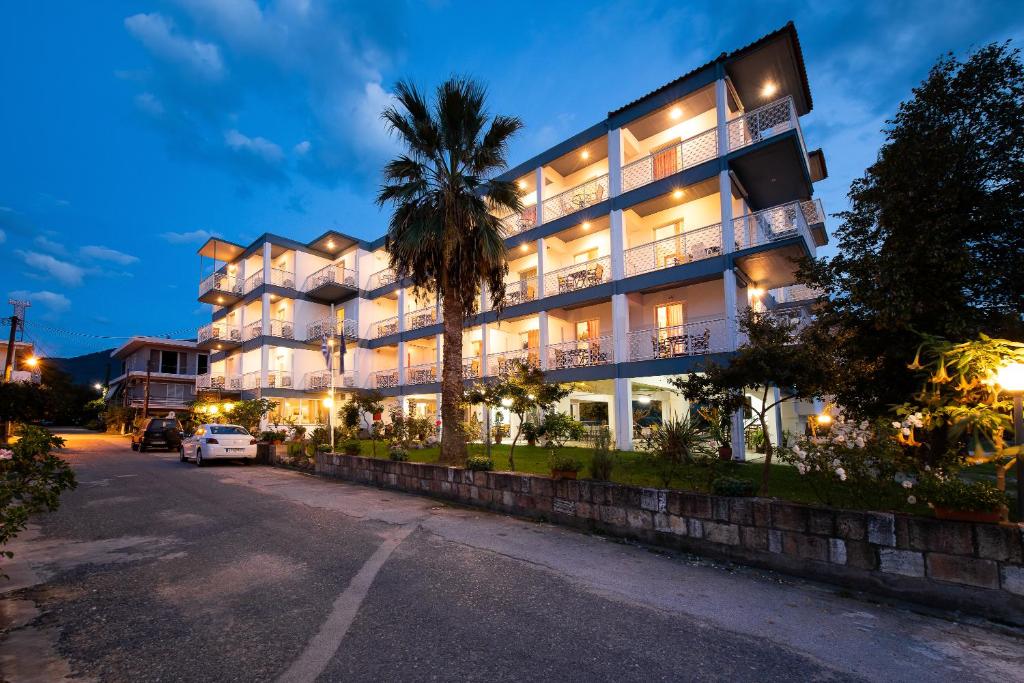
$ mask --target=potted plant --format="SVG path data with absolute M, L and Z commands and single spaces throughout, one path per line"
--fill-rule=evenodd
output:
M 700 415 L 707 423 L 707 428 L 709 435 L 716 444 L 719 459 L 725 461 L 731 461 L 733 456 L 731 444 L 729 419 L 718 407 L 702 409 L 698 411 Z
M 474 471 L 488 471 L 493 470 L 494 465 L 493 460 L 485 455 L 472 455 L 467 458 L 465 467 L 467 470 Z
M 930 474 L 918 483 L 916 490 L 920 496 L 933 507 L 936 517 L 940 519 L 960 521 L 997 523 L 1002 519 L 1007 502 L 1007 495 L 990 482 L 967 482 L 954 475 L 945 476 L 934 474 Z
M 495 411 L 493 432 L 495 444 L 501 444 L 504 432 L 503 427 L 504 427 L 503 422 L 504 419 L 501 411 Z
M 539 428 L 537 424 L 531 420 L 523 423 L 522 428 L 522 432 L 527 442 L 528 446 L 532 447 L 536 446 L 537 441 L 539 434 Z
M 578 473 L 583 467 L 582 463 L 570 456 L 562 454 L 555 454 L 553 450 L 549 461 L 551 469 L 551 475 L 554 480 L 567 479 L 576 480 Z

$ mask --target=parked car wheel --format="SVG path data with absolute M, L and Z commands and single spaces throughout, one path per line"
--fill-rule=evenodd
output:
M 140 442 L 137 449 L 139 453 L 147 451 L 146 450 L 146 446 L 144 442 Z
M 179 448 L 179 461 L 182 462 L 186 462 L 186 458 L 183 446 L 182 448 Z
M 198 468 L 203 466 L 202 456 L 201 451 L 197 449 L 195 455 L 195 463 Z

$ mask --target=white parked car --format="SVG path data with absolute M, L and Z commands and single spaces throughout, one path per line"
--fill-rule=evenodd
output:
M 205 424 L 198 427 L 193 435 L 183 440 L 180 449 L 180 461 L 185 462 L 192 459 L 199 467 L 209 460 L 224 459 L 255 460 L 257 455 L 257 441 L 244 427 L 227 424 Z

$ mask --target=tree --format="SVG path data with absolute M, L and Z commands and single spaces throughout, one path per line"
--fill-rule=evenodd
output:
M 917 393 L 919 382 L 907 367 L 923 334 L 950 339 L 971 339 L 981 333 L 1021 339 L 1024 327 L 1024 171 L 1024 71 L 1019 52 L 1005 44 L 989 44 L 961 61 L 950 54 L 940 59 L 884 128 L 885 141 L 874 164 L 850 186 L 850 209 L 837 215 L 843 220 L 836 234 L 839 253 L 830 260 L 808 261 L 801 266 L 800 280 L 827 293 L 811 331 L 814 339 L 835 349 L 828 365 L 833 381 L 833 392 L 841 406 L 867 417 L 882 416 Z
M 434 294 L 442 303 L 444 333 L 441 390 L 442 443 L 441 462 L 463 462 L 467 452 L 462 426 L 463 379 L 462 374 L 463 322 L 475 309 L 482 283 L 486 283 L 494 308 L 501 308 L 507 271 L 505 229 L 495 214 L 522 210 L 515 183 L 490 179 L 506 167 L 507 144 L 523 123 L 516 117 L 486 114 L 484 87 L 470 80 L 456 77 L 438 86 L 431 104 L 414 85 L 401 81 L 396 88 L 397 106 L 389 107 L 382 116 L 408 150 L 385 166 L 385 181 L 377 196 L 378 204 L 394 204 L 384 244 L 397 277 L 410 279 L 415 293 Z
M 760 405 L 751 407 L 765 437 L 765 455 L 761 485 L 761 495 L 768 495 L 771 468 L 775 447 L 769 435 L 768 417 L 775 408 L 784 402 L 818 397 L 825 393 L 824 376 L 820 366 L 818 349 L 804 342 L 797 334 L 797 322 L 784 316 L 761 313 L 748 309 L 739 320 L 739 325 L 746 338 L 726 365 L 707 362 L 699 372 L 671 379 L 671 383 L 691 402 L 730 413 L 746 406 L 746 390 L 760 390 Z M 779 398 L 770 397 L 773 386 L 779 389 Z
M 277 401 L 265 398 L 257 398 L 259 399 L 242 400 L 233 403 L 230 410 L 225 411 L 225 418 L 234 423 L 244 427 L 253 435 L 257 432 L 263 418 L 277 407 Z
M 0 443 L 6 443 L 9 422 L 29 422 L 41 419 L 45 416 L 48 402 L 48 392 L 39 385 L 26 382 L 8 382 L 0 384 Z
M 548 410 L 571 393 L 572 386 L 546 382 L 544 372 L 520 360 L 514 361 L 509 371 L 500 375 L 494 383 L 478 387 L 469 393 L 468 399 L 471 404 L 483 404 L 490 407 L 505 407 L 518 418 L 518 427 L 512 439 L 509 451 L 509 470 L 515 471 L 514 451 L 519 438 L 522 434 L 527 415 Z
M 383 400 L 383 396 L 378 390 L 361 390 L 353 394 L 351 401 L 357 406 L 357 410 L 362 414 L 371 440 L 372 454 L 376 458 L 376 443 L 379 431 L 375 429 L 374 421 L 374 416 L 382 413 L 384 409 Z

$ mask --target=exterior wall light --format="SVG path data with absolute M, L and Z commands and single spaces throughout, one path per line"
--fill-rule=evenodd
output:
M 503 407 L 507 408 L 511 407 L 513 403 L 512 399 L 507 398 L 503 398 L 500 403 Z
M 669 113 L 671 119 L 676 120 L 681 119 L 683 112 L 679 107 L 673 107 Z
M 29 356 L 25 361 L 26 365 L 33 368 L 38 366 L 40 360 L 35 356 Z
M 225 412 L 229 412 L 233 410 L 233 406 L 234 407 L 232 403 L 228 402 L 223 405 L 223 407 Z
M 777 84 L 771 81 L 767 81 L 762 87 L 761 92 L 762 97 L 766 99 L 774 96 L 778 92 L 778 88 Z
M 651 402 L 651 397 L 646 395 L 642 395 L 637 397 L 637 402 L 642 405 L 649 405 Z

